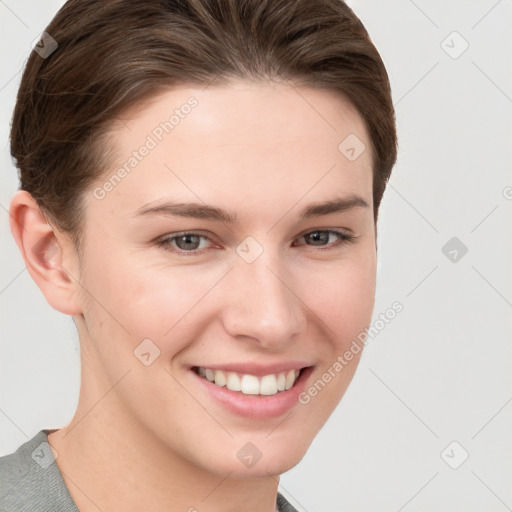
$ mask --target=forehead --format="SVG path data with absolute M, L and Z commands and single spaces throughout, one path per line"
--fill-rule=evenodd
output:
M 161 93 L 123 114 L 112 130 L 110 137 L 116 159 L 102 178 L 100 185 L 116 174 L 123 175 L 110 188 L 104 203 L 117 203 L 116 208 L 130 211 L 165 195 L 190 200 L 245 205 L 263 201 L 267 204 L 291 204 L 307 194 L 312 201 L 324 197 L 329 191 L 365 195 L 371 203 L 371 143 L 361 117 L 353 106 L 341 96 L 329 91 L 300 87 L 282 83 L 255 83 L 240 81 L 221 86 L 184 85 Z

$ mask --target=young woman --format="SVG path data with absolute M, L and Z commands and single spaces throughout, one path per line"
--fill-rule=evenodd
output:
M 56 15 L 29 58 L 19 90 L 12 126 L 11 145 L 22 183 L 11 203 L 11 229 L 30 273 L 51 306 L 74 319 L 80 337 L 81 385 L 77 410 L 70 423 L 59 429 L 44 429 L 14 453 L 0 459 L 3 477 L 1 510 L 106 511 L 289 511 L 294 509 L 278 492 L 279 475 L 297 464 L 346 391 L 358 364 L 373 309 L 376 272 L 376 227 L 379 205 L 396 158 L 396 137 L 393 107 L 386 70 L 362 23 L 341 0 L 195 0 L 165 1 L 69 0 Z

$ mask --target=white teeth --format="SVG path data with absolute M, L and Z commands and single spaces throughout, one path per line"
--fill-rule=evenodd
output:
M 279 374 L 277 380 L 277 387 L 278 391 L 283 391 L 285 390 L 286 376 L 284 372 L 283 372 Z
M 214 380 L 216 385 L 222 387 L 226 385 L 226 378 L 225 373 L 219 370 L 216 370 L 215 373 L 215 378 Z
M 290 389 L 293 385 L 295 381 L 296 375 L 295 370 L 290 370 L 286 376 L 285 385 L 285 390 L 286 390 Z
M 259 394 L 259 382 L 258 378 L 252 375 L 244 374 L 241 380 L 241 389 L 242 393 L 247 394 L 255 395 Z
M 260 394 L 265 395 L 272 395 L 276 394 L 278 390 L 277 387 L 277 380 L 275 375 L 267 375 L 261 378 L 260 387 Z
M 201 376 L 221 387 L 227 387 L 227 389 L 249 395 L 265 395 L 270 396 L 289 389 L 294 385 L 300 373 L 300 370 L 291 370 L 277 374 L 271 374 L 260 377 L 248 374 L 241 375 L 234 372 L 225 372 L 221 370 L 214 370 L 201 367 L 197 367 L 197 373 Z
M 227 375 L 227 379 L 226 386 L 229 390 L 234 391 L 241 391 L 241 380 L 237 374 L 230 371 Z

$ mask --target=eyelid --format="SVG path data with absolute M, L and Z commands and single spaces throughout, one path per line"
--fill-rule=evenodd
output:
M 338 233 L 345 236 L 349 237 L 354 236 L 355 238 L 353 231 L 347 228 L 320 227 L 319 228 L 307 229 L 294 238 L 299 238 L 312 233 L 319 232 Z

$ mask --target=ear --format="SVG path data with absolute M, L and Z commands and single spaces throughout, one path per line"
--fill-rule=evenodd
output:
M 81 315 L 82 311 L 79 299 L 79 269 L 78 260 L 72 242 L 68 237 L 51 226 L 41 212 L 34 198 L 26 191 L 20 190 L 14 196 L 11 201 L 9 214 L 11 231 L 25 262 L 28 271 L 48 302 L 54 309 L 69 315 Z

